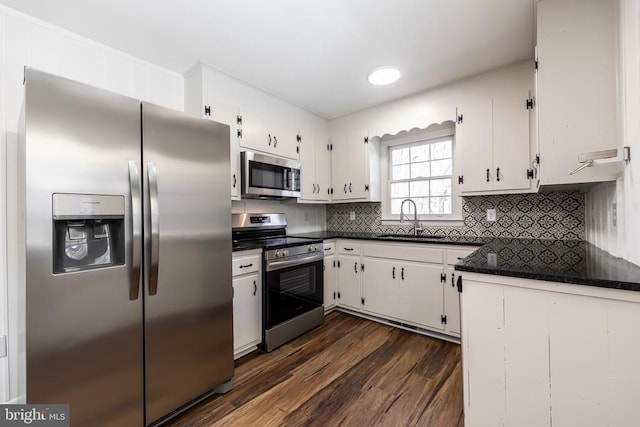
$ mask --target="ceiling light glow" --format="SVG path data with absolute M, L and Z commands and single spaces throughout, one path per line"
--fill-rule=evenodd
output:
M 374 70 L 369 74 L 368 79 L 369 83 L 379 86 L 382 85 L 387 85 L 396 82 L 400 78 L 401 74 L 397 68 L 389 66 L 383 66 L 385 67 L 380 67 Z

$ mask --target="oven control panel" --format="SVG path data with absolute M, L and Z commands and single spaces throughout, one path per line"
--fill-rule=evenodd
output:
M 283 249 L 279 249 L 269 250 L 265 252 L 265 256 L 266 260 L 280 259 L 284 258 L 293 257 L 305 254 L 311 254 L 319 252 L 322 253 L 323 251 L 323 243 L 314 244 L 293 246 Z

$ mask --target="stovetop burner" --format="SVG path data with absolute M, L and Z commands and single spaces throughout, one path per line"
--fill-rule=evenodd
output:
M 318 239 L 286 236 L 286 220 L 283 214 L 233 214 L 233 248 L 236 250 L 260 247 L 266 251 L 271 250 L 287 248 L 298 246 L 322 243 L 322 239 Z

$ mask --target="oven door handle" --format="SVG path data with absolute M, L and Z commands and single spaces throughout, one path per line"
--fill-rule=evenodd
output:
M 321 251 L 320 253 L 316 253 L 299 258 L 291 259 L 287 260 L 271 261 L 266 262 L 266 270 L 267 272 L 286 268 L 294 266 L 307 264 L 323 260 L 324 255 Z

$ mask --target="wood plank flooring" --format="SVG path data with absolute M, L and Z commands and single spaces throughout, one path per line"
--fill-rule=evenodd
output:
M 390 327 L 344 313 L 334 312 L 327 316 L 322 326 L 270 353 L 257 351 L 235 362 L 234 390 L 226 394 L 215 396 L 197 405 L 165 425 L 173 427 L 196 426 L 389 426 L 463 426 L 463 402 L 461 360 L 459 345 Z

